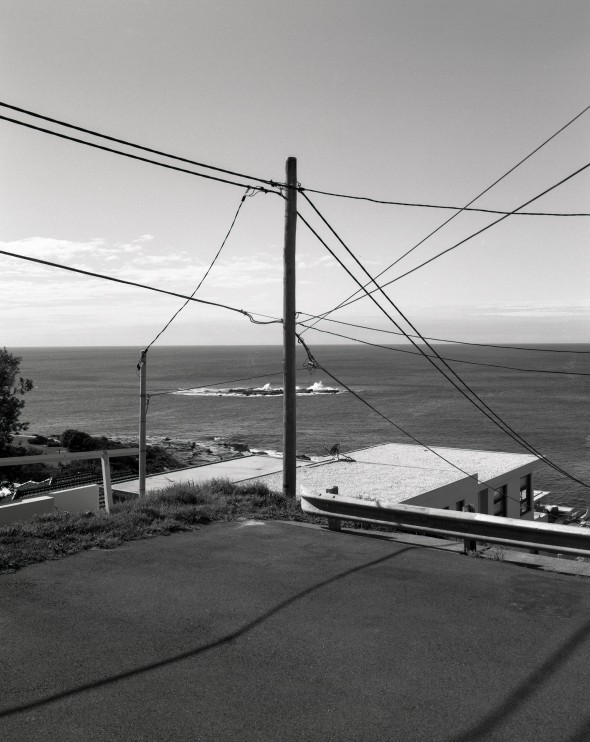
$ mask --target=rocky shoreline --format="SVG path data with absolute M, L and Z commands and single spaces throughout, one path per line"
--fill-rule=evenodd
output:
M 176 438 L 157 436 L 147 436 L 146 441 L 148 446 L 158 446 L 173 457 L 181 467 L 197 466 L 221 461 L 238 457 L 245 457 L 254 455 L 246 442 L 216 437 L 204 440 L 199 440 L 187 438 Z M 109 436 L 110 440 L 116 441 L 127 447 L 137 447 L 138 443 L 137 438 L 133 438 L 114 436 Z M 255 450 L 256 455 L 265 454 L 266 452 Z

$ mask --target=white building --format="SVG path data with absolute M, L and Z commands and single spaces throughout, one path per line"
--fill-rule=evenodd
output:
M 530 455 L 463 449 L 434 447 L 430 450 L 415 444 L 384 444 L 348 453 L 352 462 L 344 459 L 324 461 L 314 465 L 302 467 L 297 470 L 297 492 L 303 486 L 310 494 L 323 493 L 329 488 L 338 487 L 338 495 L 382 502 L 386 504 L 403 504 L 458 510 L 470 504 L 475 512 L 504 517 L 533 519 L 534 472 L 543 464 L 538 458 Z M 277 473 L 260 478 L 272 488 L 282 490 L 282 473 Z

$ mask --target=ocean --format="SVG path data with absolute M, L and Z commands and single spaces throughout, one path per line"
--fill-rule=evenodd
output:
M 148 435 L 199 440 L 217 436 L 246 442 L 253 448 L 276 451 L 282 449 L 282 396 L 276 395 L 239 394 L 252 387 L 274 389 L 281 386 L 282 349 L 277 346 L 156 346 L 149 350 L 147 370 L 149 405 L 147 421 Z M 544 346 L 551 353 L 440 344 L 434 347 L 447 359 L 530 369 L 525 371 L 453 362 L 449 364 L 514 430 L 563 469 L 590 484 L 590 420 L 588 407 L 590 377 L 533 372 L 554 370 L 590 374 L 590 345 Z M 520 452 L 525 450 L 468 403 L 424 358 L 400 352 L 408 346 L 386 349 L 355 345 L 311 346 L 319 363 L 386 416 L 427 445 Z M 10 350 L 22 357 L 21 374 L 34 380 L 35 389 L 25 397 L 24 420 L 30 421 L 30 433 L 58 434 L 67 428 L 77 428 L 93 434 L 137 436 L 139 404 L 138 349 L 123 347 L 91 347 L 87 348 L 19 348 Z M 407 437 L 349 393 L 308 393 L 297 396 L 298 452 L 317 456 L 339 442 L 342 452 L 387 442 L 411 442 Z M 546 466 L 536 476 L 536 488 L 590 499 L 590 491 Z M 297 382 L 302 389 L 342 388 L 322 370 L 311 373 L 304 368 L 305 354 L 299 347 Z M 561 351 L 586 351 L 587 355 Z M 162 393 L 179 389 L 184 393 Z

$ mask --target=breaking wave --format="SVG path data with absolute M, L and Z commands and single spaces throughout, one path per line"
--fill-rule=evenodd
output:
M 283 396 L 283 388 L 280 386 L 273 386 L 270 382 L 260 387 L 211 388 L 203 387 L 177 391 L 172 394 L 187 396 L 205 396 L 209 397 L 213 396 L 230 397 L 260 397 Z M 342 389 L 334 387 L 325 386 L 321 380 L 308 387 L 296 387 L 296 395 L 301 396 L 332 395 L 343 393 Z

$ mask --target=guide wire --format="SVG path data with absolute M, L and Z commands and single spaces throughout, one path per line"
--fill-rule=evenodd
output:
M 543 369 L 533 369 L 514 367 L 504 365 L 451 358 L 440 356 L 427 356 L 430 357 L 437 357 L 449 362 L 496 368 L 529 373 L 539 373 L 586 377 L 590 377 L 590 373 Z M 422 354 L 388 345 L 384 345 L 319 328 L 315 326 L 310 326 L 306 325 L 302 322 L 298 322 L 299 325 L 317 332 L 327 334 L 354 342 L 386 350 L 418 356 Z
M 438 371 L 472 404 L 493 423 L 514 440 L 554 469 L 565 476 L 589 489 L 590 485 L 578 479 L 564 470 L 545 456 L 529 443 L 485 403 L 477 394 L 439 355 L 418 331 L 416 328 L 377 283 L 378 288 L 386 299 L 403 319 L 422 340 L 426 346 L 441 362 L 458 381 L 462 386 L 456 382 L 429 356 L 422 349 L 375 299 L 372 292 L 368 292 L 362 284 L 337 256 L 303 216 L 298 212 L 298 216 L 341 266 L 366 293 L 377 306 L 427 360 Z M 349 254 L 373 282 L 372 277 L 356 257 L 322 216 L 322 219 L 337 238 Z

